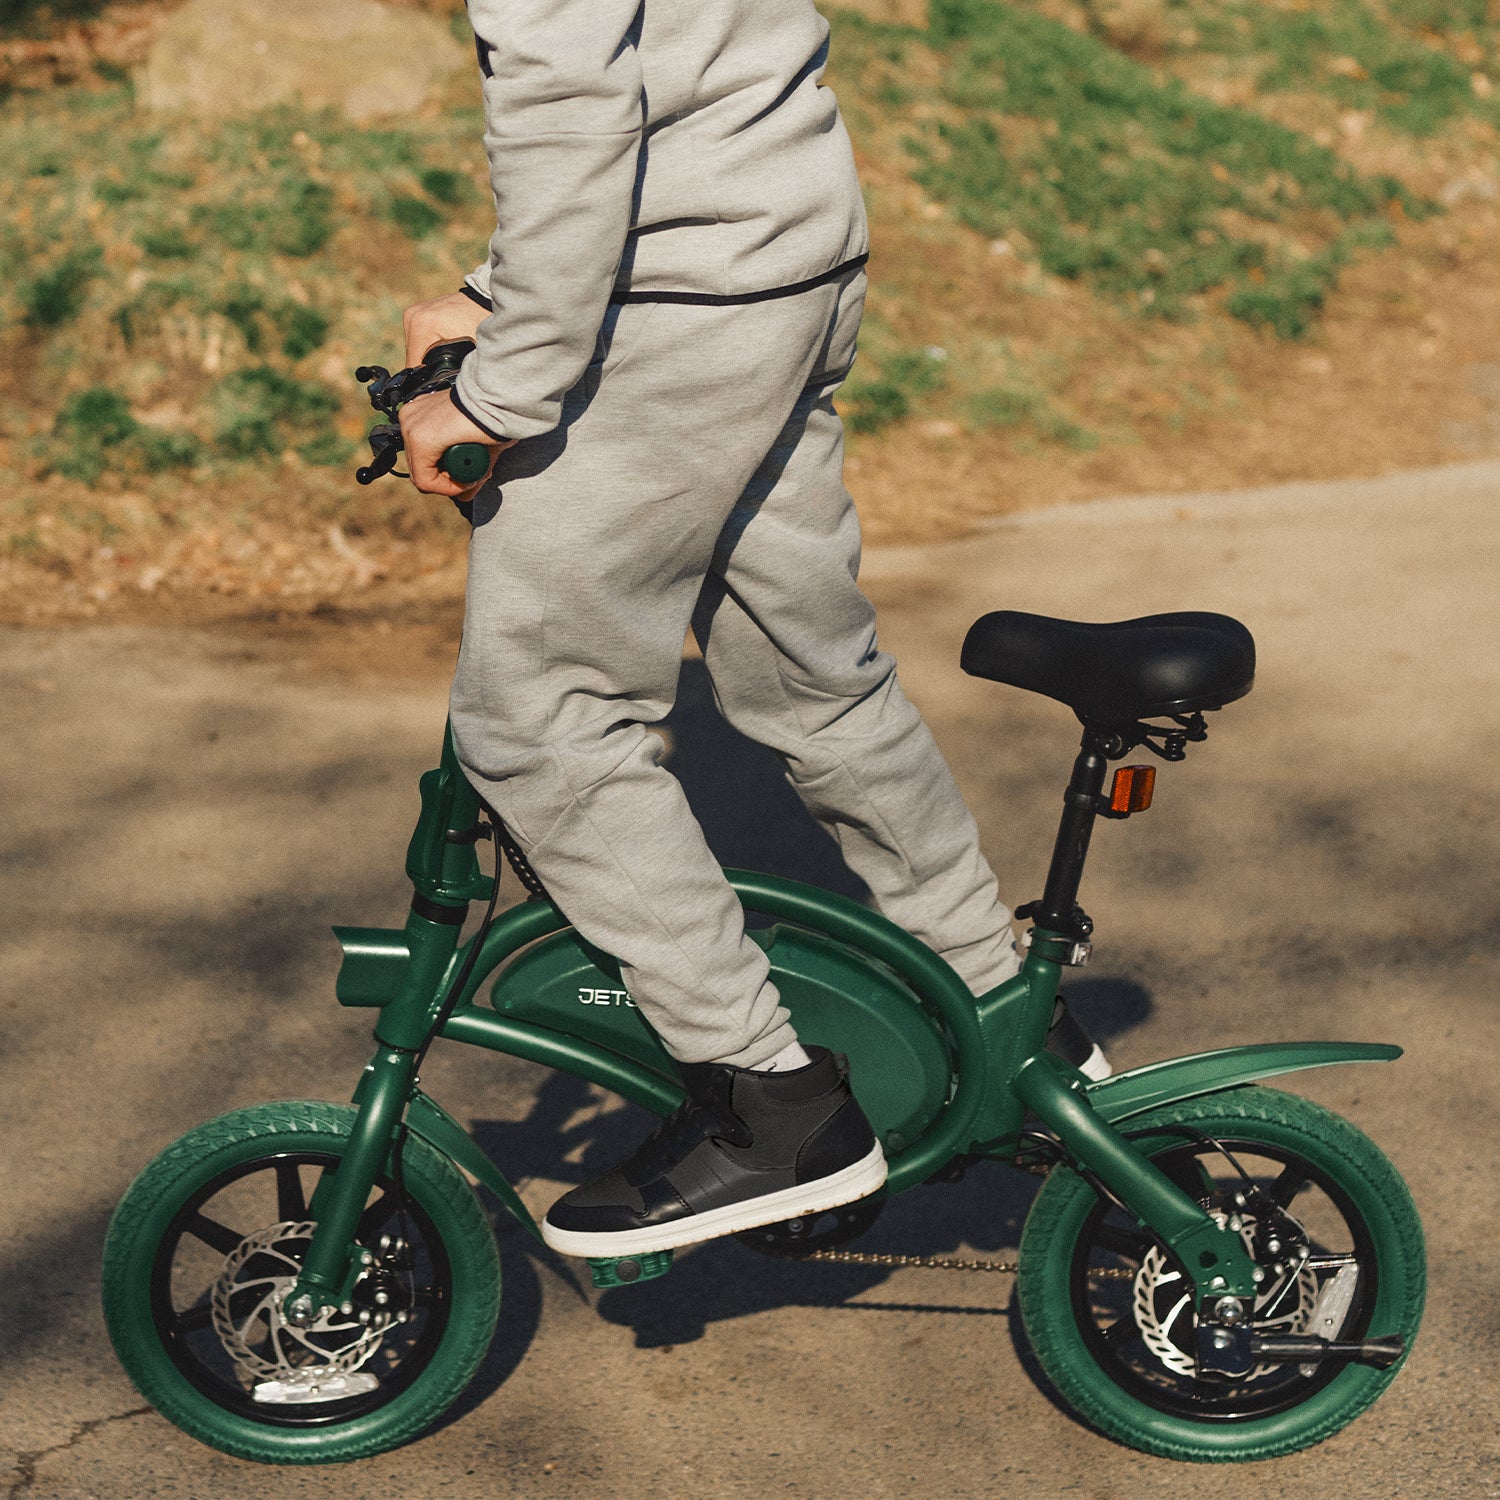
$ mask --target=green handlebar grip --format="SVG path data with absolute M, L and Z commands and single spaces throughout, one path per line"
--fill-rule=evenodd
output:
M 449 447 L 443 454 L 437 467 L 461 484 L 471 484 L 483 478 L 488 470 L 490 463 L 490 452 L 484 445 L 477 443 L 461 443 Z

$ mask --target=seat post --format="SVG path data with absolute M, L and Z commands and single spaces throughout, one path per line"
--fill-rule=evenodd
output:
M 1032 913 L 1036 927 L 1063 934 L 1073 933 L 1077 896 L 1108 763 L 1108 752 L 1116 737 L 1104 735 L 1086 726 L 1064 797 L 1064 808 L 1048 873 L 1044 895 Z

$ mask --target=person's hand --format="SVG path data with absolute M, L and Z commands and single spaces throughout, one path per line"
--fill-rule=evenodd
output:
M 474 496 L 487 480 L 500 453 L 514 445 L 512 441 L 500 442 L 478 427 L 455 406 L 445 390 L 412 399 L 401 407 L 399 417 L 411 482 L 420 492 L 447 496 L 466 501 Z M 438 461 L 449 446 L 461 443 L 479 443 L 490 451 L 490 462 L 483 479 L 466 487 L 438 469 Z
M 485 309 L 460 291 L 412 305 L 404 311 L 405 363 L 408 368 L 419 365 L 429 350 L 438 344 L 461 339 L 475 340 L 478 326 L 490 315 Z

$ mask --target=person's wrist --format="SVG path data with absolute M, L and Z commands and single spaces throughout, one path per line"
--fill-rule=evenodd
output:
M 476 415 L 462 400 L 455 384 L 449 388 L 449 397 L 453 406 L 491 441 L 506 444 L 512 440 L 504 434 L 496 431 L 488 424 Z

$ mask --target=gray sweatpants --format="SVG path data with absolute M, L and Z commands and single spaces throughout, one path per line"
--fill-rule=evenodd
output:
M 566 402 L 560 428 L 508 450 L 475 507 L 465 628 L 452 697 L 454 740 L 470 779 L 506 822 L 552 895 L 585 939 L 618 957 L 633 998 L 676 1058 L 755 1066 L 795 1039 L 760 949 L 746 938 L 741 914 L 650 728 L 672 709 L 688 626 L 700 642 L 719 706 L 736 729 L 778 752 L 796 791 L 870 889 L 877 909 L 940 952 L 977 992 L 1014 971 L 1007 915 L 978 846 L 977 829 L 933 740 L 876 643 L 873 609 L 858 588 L 859 524 L 842 481 L 842 429 L 831 400 L 853 359 L 865 283 L 859 271 L 840 282 L 752 305 L 629 304 L 611 309 L 593 365 Z

